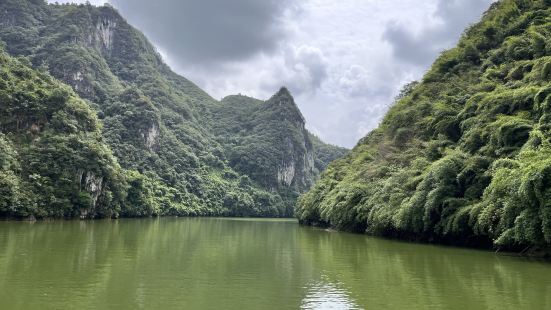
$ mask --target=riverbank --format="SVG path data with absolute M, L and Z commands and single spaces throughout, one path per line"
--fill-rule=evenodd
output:
M 305 223 L 293 217 L 249 217 L 227 216 L 188 216 L 166 215 L 167 216 L 139 217 L 96 218 L 37 218 L 33 216 L 23 218 L 9 217 L 0 218 L 0 222 L 42 222 L 65 221 L 85 221 L 108 220 L 131 219 L 180 218 L 240 219 L 247 220 L 259 220 L 266 219 L 271 220 L 275 219 L 284 220 L 295 220 L 302 226 L 319 228 L 328 232 L 345 232 L 359 235 L 363 235 L 385 239 L 420 244 L 439 245 L 460 248 L 481 250 L 496 253 L 501 256 L 522 257 L 540 259 L 551 261 L 551 247 L 547 248 L 532 246 L 519 246 L 515 248 L 494 247 L 491 240 L 480 238 L 470 238 L 468 241 L 450 238 L 437 240 L 403 234 L 396 234 L 376 235 L 358 231 L 340 230 L 323 222 L 315 223 Z
M 455 238 L 436 239 L 408 234 L 390 233 L 379 235 L 366 233 L 365 231 L 349 230 L 340 230 L 324 222 L 308 223 L 299 220 L 300 225 L 311 227 L 316 227 L 331 232 L 345 232 L 374 237 L 411 243 L 435 245 L 439 245 L 460 248 L 482 250 L 497 253 L 504 256 L 523 257 L 541 259 L 551 262 L 551 247 L 544 247 L 520 245 L 517 247 L 511 248 L 494 246 L 492 241 L 486 238 L 473 236 L 464 240 Z

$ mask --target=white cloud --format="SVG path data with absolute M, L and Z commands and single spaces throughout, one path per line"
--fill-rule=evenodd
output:
M 372 77 L 368 74 L 370 73 L 361 65 L 354 64 L 349 67 L 338 80 L 338 85 L 343 92 L 347 94 L 351 97 L 361 96 L 369 92 L 369 81 Z
M 485 9 L 487 9 L 494 0 L 437 0 L 435 12 L 432 17 L 434 22 L 422 25 L 421 31 L 414 32 L 410 29 L 408 24 L 401 23 L 400 21 L 392 21 L 388 26 L 384 33 L 384 37 L 393 47 L 393 53 L 399 59 L 414 65 L 427 65 L 432 62 L 435 54 L 448 47 L 454 44 L 459 34 L 464 30 L 466 26 L 477 20 Z
M 279 54 L 270 57 L 264 60 L 264 64 L 260 65 L 264 67 L 263 76 L 259 83 L 260 89 L 266 96 L 276 90 L 281 86 L 286 86 L 292 91 L 295 96 L 307 93 L 315 93 L 326 79 L 328 62 L 322 51 L 317 47 L 303 45 L 298 47 L 288 47 Z M 256 69 L 252 66 L 252 70 Z

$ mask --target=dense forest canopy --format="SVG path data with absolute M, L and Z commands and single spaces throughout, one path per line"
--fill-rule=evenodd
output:
M 0 214 L 16 214 L 22 216 L 78 216 L 92 213 L 101 216 L 114 216 L 125 209 L 125 193 L 127 186 L 126 179 L 122 170 L 108 147 L 102 140 L 99 122 L 96 115 L 85 102 L 81 99 L 67 86 L 57 81 L 46 73 L 34 71 L 22 60 L 17 60 L 0 51 Z
M 304 119 L 276 128 L 269 127 L 300 113 L 288 91 L 279 92 L 271 101 L 287 101 L 286 108 L 259 101 L 258 107 L 251 108 L 248 99 L 234 101 L 232 105 L 214 99 L 190 81 L 172 72 L 146 38 L 123 19 L 113 7 L 69 4 L 48 4 L 42 0 L 0 0 L 0 39 L 3 43 L 1 87 L 0 146 L 5 151 L 1 158 L 0 183 L 9 184 L 2 188 L 0 211 L 2 216 L 73 217 L 98 217 L 176 215 L 292 216 L 296 198 L 309 187 L 329 161 L 343 155 L 347 150 L 315 141 L 304 127 Z M 251 123 L 243 123 L 239 119 L 248 119 Z
M 297 215 L 303 223 L 329 225 L 341 229 L 409 239 L 516 249 L 549 247 L 551 243 L 551 118 L 551 2 L 547 0 L 502 0 L 493 4 L 478 23 L 467 29 L 456 47 L 442 53 L 420 82 L 409 85 L 391 108 L 378 128 L 362 139 L 350 154 L 332 163 L 312 190 L 300 198 Z

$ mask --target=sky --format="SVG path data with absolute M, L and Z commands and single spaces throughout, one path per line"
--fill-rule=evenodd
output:
M 494 0 L 241 0 L 91 0 L 91 4 L 100 5 L 107 2 L 116 7 L 131 24 L 144 32 L 173 70 L 191 80 L 217 99 L 238 93 L 266 100 L 282 86 L 286 86 L 292 93 L 307 122 L 307 128 L 326 142 L 352 148 L 357 141 L 377 126 L 404 84 L 421 78 L 434 60 L 444 50 L 454 46 L 465 28 L 477 21 Z M 86 2 L 56 0 L 60 2 Z

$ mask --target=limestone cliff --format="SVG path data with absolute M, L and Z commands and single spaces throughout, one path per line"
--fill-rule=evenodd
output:
M 282 153 L 281 161 L 277 162 L 277 184 L 281 186 L 294 187 L 300 191 L 308 189 L 313 183 L 319 172 L 315 170 L 314 163 L 314 152 L 313 145 L 308 132 L 305 127 L 305 120 L 289 92 L 286 88 L 280 88 L 282 89 L 266 102 L 266 106 L 264 111 L 269 112 L 273 117 L 274 125 L 287 132 L 281 132 L 280 142 L 282 142 L 279 146 Z M 275 125 L 276 121 L 280 125 Z
M 215 132 L 227 151 L 229 161 L 231 166 L 238 171 L 247 175 L 257 182 L 273 191 L 284 192 L 292 197 L 309 189 L 320 173 L 319 167 L 324 167 L 326 161 L 330 161 L 345 154 L 347 150 L 331 145 L 325 144 L 308 132 L 305 126 L 305 120 L 289 91 L 285 87 L 281 89 L 267 101 L 263 101 L 241 95 L 229 96 L 223 99 L 220 105 L 215 109 L 213 127 Z

